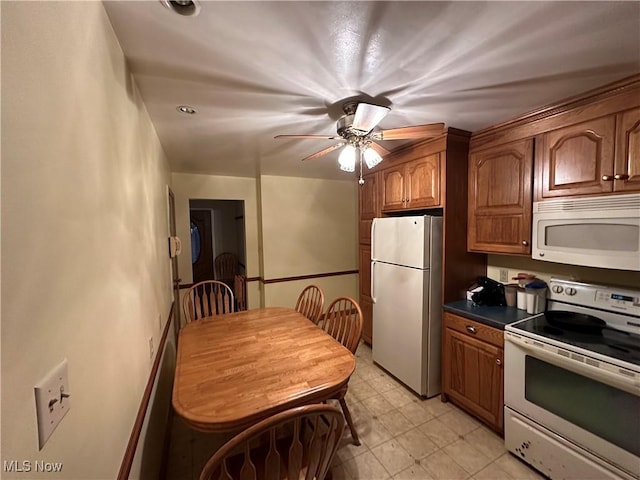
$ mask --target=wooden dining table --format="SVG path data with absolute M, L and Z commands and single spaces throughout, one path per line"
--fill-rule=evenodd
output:
M 319 402 L 332 398 L 346 385 L 355 368 L 355 358 L 353 354 L 303 315 L 290 308 L 268 307 L 204 318 L 185 325 L 179 333 L 172 401 L 175 412 L 192 428 L 208 432 L 231 432 L 245 428 L 269 416 L 292 407 Z

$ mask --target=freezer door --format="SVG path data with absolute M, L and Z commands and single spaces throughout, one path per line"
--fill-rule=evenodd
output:
M 441 226 L 442 218 L 426 216 L 411 216 L 409 217 L 397 217 L 375 218 L 372 224 L 372 260 L 423 269 L 429 267 L 430 244 L 432 239 L 432 229 Z
M 377 262 L 373 262 L 372 267 L 374 304 L 373 309 L 373 360 L 418 394 L 430 396 L 439 392 L 439 364 L 435 358 L 433 366 L 429 364 L 429 276 L 429 270 L 421 270 Z
M 399 217 L 375 218 L 372 224 L 372 260 L 418 268 L 425 268 L 425 262 L 428 258 L 428 242 L 425 242 L 425 234 L 428 239 L 428 224 L 425 226 L 425 216 Z

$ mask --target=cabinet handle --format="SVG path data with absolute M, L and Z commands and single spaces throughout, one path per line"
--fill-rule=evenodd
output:
M 501 359 L 499 358 L 496 359 L 496 364 L 499 365 L 503 364 L 502 363 Z
M 614 179 L 617 180 L 627 180 L 629 179 L 629 175 L 625 174 L 616 174 L 615 176 L 614 174 Z
M 466 330 L 470 333 L 475 334 L 477 331 L 475 327 L 467 325 L 466 328 Z
M 528 246 L 529 244 L 530 243 L 526 240 L 523 240 L 522 243 L 523 246 Z
M 613 181 L 614 177 L 610 175 L 603 175 L 602 178 L 603 181 Z

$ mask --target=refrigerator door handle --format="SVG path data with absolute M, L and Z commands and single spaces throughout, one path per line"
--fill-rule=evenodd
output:
M 371 231 L 371 253 L 372 259 L 373 259 L 377 258 L 375 254 L 375 249 L 376 243 L 374 239 L 375 237 L 376 218 L 374 218 L 372 222 Z
M 370 284 L 371 289 L 371 293 L 372 301 L 375 305 L 376 301 L 375 290 L 375 266 L 376 262 L 372 260 L 371 265 L 371 286 Z

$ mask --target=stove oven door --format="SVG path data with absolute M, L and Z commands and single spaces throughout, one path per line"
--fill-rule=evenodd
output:
M 551 432 L 550 437 L 555 434 L 581 449 L 586 451 L 585 456 L 599 460 L 602 466 L 618 468 L 635 478 L 640 478 L 640 374 L 573 353 L 505 331 L 505 406 Z M 554 454 L 549 442 L 549 456 Z

